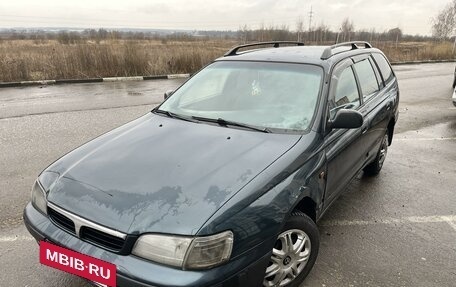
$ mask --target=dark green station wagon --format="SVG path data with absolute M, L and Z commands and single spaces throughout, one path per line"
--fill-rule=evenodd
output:
M 149 113 L 85 144 L 53 163 L 40 174 L 32 190 L 32 201 L 24 209 L 24 219 L 29 232 L 40 242 L 48 242 L 114 264 L 116 271 L 116 285 L 123 287 L 132 286 L 298 286 L 310 272 L 316 260 L 319 248 L 319 234 L 317 222 L 354 177 L 362 171 L 367 175 L 377 175 L 382 168 L 398 117 L 399 92 L 396 77 L 383 53 L 366 42 L 352 42 L 329 46 L 308 46 L 293 42 L 271 42 L 236 47 L 194 75 L 175 91 L 166 93 L 164 102 Z

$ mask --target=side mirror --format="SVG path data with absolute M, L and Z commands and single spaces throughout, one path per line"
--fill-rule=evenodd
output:
M 164 100 L 165 100 L 171 96 L 174 92 L 173 90 L 169 90 L 165 92 L 164 95 Z
M 337 112 L 335 117 L 334 120 L 330 121 L 329 124 L 330 129 L 355 129 L 361 127 L 363 124 L 363 117 L 361 113 L 357 111 L 348 109 L 342 109 Z

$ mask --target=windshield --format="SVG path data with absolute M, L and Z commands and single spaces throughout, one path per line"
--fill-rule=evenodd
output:
M 192 78 L 181 87 L 165 102 L 160 106 L 159 110 L 185 116 L 212 119 L 220 119 L 260 127 L 275 129 L 295 130 L 302 131 L 308 128 L 314 115 L 321 85 L 323 70 L 319 67 L 310 65 L 261 62 L 246 62 L 222 61 L 211 64 Z

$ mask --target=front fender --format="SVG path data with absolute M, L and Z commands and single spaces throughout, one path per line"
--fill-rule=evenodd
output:
M 271 251 L 276 239 L 282 228 L 287 218 L 297 205 L 306 197 L 312 199 L 319 208 L 322 204 L 325 185 L 324 178 L 321 178 L 321 172 L 326 169 L 324 152 L 320 152 L 309 159 L 292 173 L 283 172 L 274 176 L 270 173 L 266 172 L 249 184 L 256 187 L 258 197 L 246 206 L 242 207 L 242 202 L 238 202 L 233 206 L 227 207 L 216 216 L 211 223 L 205 225 L 199 232 L 199 234 L 211 234 L 226 230 L 232 230 L 234 234 L 234 246 L 232 256 L 233 259 L 254 248 L 261 248 L 264 254 Z M 278 178 L 283 178 L 279 183 L 274 184 L 274 180 Z

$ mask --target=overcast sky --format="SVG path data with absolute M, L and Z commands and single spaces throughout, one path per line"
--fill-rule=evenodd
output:
M 430 19 L 450 0 L 404 0 L 400 1 L 370 0 L 254 0 L 247 1 L 235 0 L 226 1 L 207 0 L 64 0 L 0 0 L 0 28 L 23 27 L 71 27 L 94 28 L 152 28 L 226 30 L 236 30 L 245 24 L 252 28 L 258 28 L 262 24 L 267 26 L 286 24 L 293 31 L 296 27 L 297 19 L 302 18 L 308 29 L 310 6 L 314 10 L 313 24 L 317 25 L 323 22 L 334 30 L 338 29 L 343 19 L 349 17 L 354 23 L 356 29 L 374 29 L 382 31 L 399 26 L 405 33 L 426 35 L 430 34 Z

